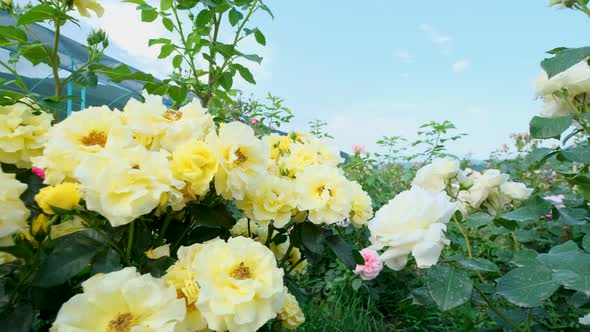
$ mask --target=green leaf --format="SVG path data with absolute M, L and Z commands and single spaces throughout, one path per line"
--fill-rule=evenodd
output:
M 174 45 L 170 44 L 166 44 L 161 47 L 160 55 L 159 53 L 158 57 L 159 59 L 163 59 L 167 57 L 174 51 L 175 47 Z
M 229 72 L 224 72 L 221 76 L 220 80 L 219 81 L 220 85 L 227 91 L 231 90 L 231 88 L 233 84 L 233 77 L 232 73 L 228 71 Z
M 89 70 L 85 70 L 81 71 L 75 71 L 72 75 L 72 82 L 78 86 L 79 87 L 96 87 L 98 83 L 98 79 L 97 75 L 93 72 Z
M 527 201 L 524 206 L 510 212 L 504 214 L 499 217 L 504 220 L 519 222 L 532 221 L 539 220 L 540 217 L 546 215 L 550 211 L 551 207 L 551 203 L 543 199 L 538 196 L 534 196 Z
M 175 262 L 174 258 L 168 256 L 164 256 L 154 260 L 148 258 L 146 262 L 140 269 L 142 273 L 150 273 L 153 277 L 158 278 L 162 277 L 166 272 L 167 269 Z
M 547 159 L 558 152 L 559 151 L 551 149 L 549 148 L 537 148 L 529 153 L 526 158 L 532 163 L 535 164 L 544 164 Z
M 541 65 L 550 78 L 568 69 L 583 60 L 590 56 L 590 47 L 583 47 L 581 48 L 574 48 L 564 49 L 558 52 L 554 57 L 545 59 L 541 63 Z
M 239 73 L 242 78 L 248 82 L 252 84 L 256 84 L 256 82 L 253 77 L 253 76 L 248 68 L 239 64 L 235 63 L 236 64 L 232 64 L 232 67 L 236 69 Z
M 572 226 L 581 225 L 585 225 L 586 221 L 580 219 L 588 218 L 588 212 L 584 209 L 561 208 L 556 210 L 559 216 L 557 220 L 559 223 Z
M 183 56 L 179 54 L 173 57 L 172 63 L 174 68 L 179 68 L 181 65 L 183 60 Z
M 521 307 L 535 307 L 539 306 L 557 290 L 560 285 L 557 281 L 553 280 L 552 271 L 546 267 L 541 265 L 527 265 L 510 271 L 502 277 L 497 280 L 497 292 L 504 297 L 510 302 Z
M 43 62 L 48 63 L 50 62 L 50 52 L 45 45 L 39 42 L 36 42 L 31 44 L 26 44 L 20 47 L 19 50 L 22 55 L 34 65 L 37 65 Z
M 191 213 L 194 217 L 197 225 L 199 225 L 214 228 L 224 228 L 229 229 L 235 225 L 236 221 L 232 214 L 228 211 L 226 206 L 222 204 L 210 207 L 202 205 L 192 205 L 190 208 Z
M 106 248 L 97 254 L 92 264 L 91 269 L 92 274 L 101 273 L 107 273 L 120 270 L 122 268 L 121 261 L 121 257 L 117 253 L 117 252 L 110 248 Z
M 550 249 L 548 253 L 551 254 L 555 254 L 569 252 L 580 252 L 580 250 L 576 243 L 570 240 L 562 244 L 555 246 Z
M 154 39 L 149 39 L 148 44 L 148 46 L 150 46 L 158 44 L 170 44 L 171 42 L 171 40 L 167 38 L 158 38 Z
M 173 1 L 174 0 L 160 0 L 160 9 L 164 11 L 170 9 L 172 5 Z
M 188 92 L 186 88 L 185 87 L 173 86 L 172 85 L 168 87 L 168 94 L 176 104 L 182 104 L 182 102 L 186 99 Z
M 170 32 L 173 32 L 174 30 L 174 25 L 173 21 L 169 18 L 167 17 L 163 17 L 162 19 L 162 23 L 166 29 Z
M 536 259 L 554 272 L 553 276 L 554 280 L 560 282 L 565 288 L 583 292 L 587 295 L 590 295 L 590 254 L 584 253 L 579 251 L 572 250 L 562 252 L 542 254 Z
M 9 40 L 13 40 L 19 42 L 26 42 L 27 40 L 27 36 L 25 32 L 18 28 L 14 26 L 0 26 L 0 36 Z
M 161 96 L 166 94 L 168 90 L 169 86 L 170 85 L 160 82 L 149 82 L 144 85 L 144 89 L 150 94 L 155 95 L 159 95 Z
M 356 265 L 352 254 L 354 249 L 341 237 L 338 235 L 331 235 L 326 237 L 326 242 L 328 246 L 337 257 L 350 269 L 355 269 Z
M 27 303 L 20 303 L 14 306 L 7 305 L 2 308 L 6 308 L 0 315 L 0 326 L 2 326 L 3 331 L 18 332 L 26 332 L 33 331 L 33 323 L 35 318 L 37 314 L 35 313 L 31 304 Z
M 468 216 L 465 222 L 466 225 L 471 228 L 478 228 L 486 225 L 490 223 L 494 218 L 488 214 L 479 212 Z
M 255 54 L 241 54 L 242 57 L 251 61 L 255 62 L 259 64 L 262 62 L 263 58 Z
M 198 27 L 203 28 L 207 26 L 211 20 L 212 18 L 212 13 L 208 9 L 204 9 L 199 12 L 195 20 L 195 25 Z
M 552 118 L 548 118 L 535 116 L 530 122 L 530 131 L 531 137 L 536 138 L 542 139 L 553 138 L 559 139 L 560 135 L 571 126 L 573 119 L 569 116 L 565 116 Z
M 123 64 L 113 68 L 99 64 L 90 65 L 90 69 L 95 72 L 101 74 L 108 76 L 113 82 L 118 83 L 125 80 L 130 80 L 153 83 L 154 79 L 152 75 L 148 74 L 138 71 L 132 72 L 130 68 Z
M 154 9 L 151 9 L 147 10 L 142 10 L 141 15 L 142 22 L 153 22 L 158 16 L 158 12 Z
M 305 222 L 296 225 L 295 229 L 299 237 L 299 240 L 303 246 L 312 252 L 318 254 L 322 254 L 324 251 L 325 242 L 325 238 L 323 230 L 321 227 L 310 222 Z
M 510 262 L 515 265 L 519 267 L 530 265 L 538 264 L 537 260 L 536 260 L 539 254 L 534 250 L 526 248 L 519 251 L 514 252 L 514 253 L 513 257 Z
M 590 163 L 590 147 L 586 146 L 579 146 L 566 150 L 562 150 L 560 154 L 566 159 L 573 162 L 578 162 L 588 164 Z
M 589 253 L 590 253 L 590 234 L 586 234 L 583 239 L 582 242 L 582 246 L 585 251 Z
M 497 265 L 491 261 L 483 258 L 476 257 L 472 258 L 464 259 L 457 262 L 462 266 L 467 269 L 475 271 L 488 272 L 499 272 L 499 269 Z
M 191 9 L 196 6 L 199 1 L 200 0 L 177 0 L 177 9 L 182 10 L 186 10 Z
M 52 6 L 48 4 L 41 4 L 36 6 L 35 6 L 30 9 L 20 16 L 19 16 L 17 21 L 17 25 L 28 25 L 33 23 L 37 23 L 52 19 L 60 13 Z
M 89 265 L 93 257 L 103 248 L 103 244 L 95 240 L 91 234 L 92 230 L 84 230 L 57 239 L 52 242 L 54 246 L 51 252 L 41 265 L 36 273 L 32 283 L 35 286 L 47 288 L 59 285 L 64 283 L 76 275 Z
M 256 30 L 255 28 L 254 34 L 256 41 L 260 44 L 264 46 L 266 45 L 266 39 L 263 33 L 257 28 Z
M 234 7 L 233 6 L 229 12 L 228 17 L 231 26 L 236 26 L 243 17 L 243 14 Z
M 353 258 L 356 264 L 359 265 L 364 265 L 365 263 L 365 261 L 363 257 L 359 251 L 355 250 L 352 251 Z
M 454 267 L 448 266 L 435 265 L 429 270 L 426 282 L 431 297 L 442 311 L 448 310 L 463 304 L 470 300 L 473 288 L 473 284 L 467 273 Z

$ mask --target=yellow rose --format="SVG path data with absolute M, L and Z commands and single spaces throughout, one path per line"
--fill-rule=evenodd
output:
M 306 168 L 304 172 L 297 176 L 296 183 L 297 192 L 299 196 L 298 210 L 309 210 L 308 219 L 315 224 L 331 224 L 339 222 L 349 217 L 352 206 L 353 193 L 351 192 L 349 182 L 344 176 L 338 168 L 322 165 L 317 165 Z
M 230 238 L 227 243 L 220 239 L 211 240 L 203 244 L 203 248 L 197 254 L 193 265 L 196 281 L 200 287 L 197 306 L 206 320 L 210 329 L 218 331 L 255 331 L 277 315 L 283 306 L 285 299 L 286 288 L 283 284 L 283 270 L 278 268 L 274 254 L 267 248 L 261 244 L 251 239 L 243 237 Z
M 91 107 L 81 111 L 73 113 L 68 117 L 51 128 L 48 133 L 43 155 L 33 159 L 34 166 L 44 169 L 47 177 L 43 183 L 54 185 L 66 181 L 78 180 L 73 174 L 82 161 L 110 146 L 116 146 L 127 147 L 136 144 L 132 137 L 130 130 L 122 124 L 120 112 L 110 110 L 107 106 L 101 107 Z
M 217 193 L 221 195 L 226 199 L 232 199 L 243 200 L 248 187 L 255 185 L 259 179 L 265 173 L 269 159 L 268 158 L 268 147 L 260 140 L 255 136 L 254 131 L 250 127 L 238 122 L 232 122 L 221 127 L 219 131 L 219 137 L 212 132 L 207 138 L 207 142 L 216 153 L 219 161 L 219 169 L 215 177 L 215 188 Z
M 128 267 L 119 271 L 95 275 L 82 284 L 83 293 L 75 295 L 62 305 L 50 331 L 107 331 L 111 332 L 128 331 L 174 331 L 176 325 L 185 319 L 186 312 L 183 299 L 178 299 L 175 289 L 167 287 L 162 279 L 155 278 L 148 274 L 140 275 L 134 267 Z
M 92 10 L 98 17 L 101 17 L 104 13 L 104 8 L 95 0 L 74 0 L 73 4 L 76 6 L 80 15 L 87 17 L 90 17 L 90 12 L 89 14 L 88 10 Z
M 297 206 L 297 197 L 295 193 L 293 184 L 291 180 L 270 175 L 261 178 L 258 183 L 247 190 L 245 200 L 235 202 L 238 208 L 242 209 L 249 218 L 255 220 L 261 224 L 264 225 L 273 220 L 275 226 L 280 228 L 286 225 L 291 219 L 291 210 Z
M 353 195 L 352 205 L 352 209 L 350 213 L 350 220 L 354 227 L 360 228 L 367 223 L 369 219 L 373 216 L 372 201 L 369 195 L 362 189 L 361 185 L 356 182 L 350 182 Z
M 24 168 L 30 168 L 32 165 L 32 158 L 40 156 L 43 152 L 43 148 L 46 138 L 46 134 L 51 126 L 53 118 L 50 114 L 42 112 L 40 115 L 33 115 L 34 110 L 25 104 L 18 103 L 10 106 L 0 106 L 0 162 L 11 164 L 15 164 L 19 167 Z
M 56 214 L 50 207 L 54 207 L 66 210 L 72 210 L 79 203 L 81 196 L 77 183 L 66 182 L 53 186 L 44 187 L 40 191 L 34 198 L 40 208 L 47 214 Z
M 20 195 L 26 190 L 27 185 L 20 182 L 15 178 L 15 174 L 5 173 L 0 168 L 0 238 L 3 238 L 15 233 L 23 231 L 27 226 L 26 222 L 30 214 L 30 212 L 20 198 Z
M 170 244 L 166 244 L 155 248 L 152 248 L 146 251 L 145 254 L 149 259 L 157 259 L 163 257 L 170 256 Z
M 31 234 L 34 238 L 39 232 L 44 232 L 41 234 L 46 234 L 48 230 L 48 224 L 49 220 L 45 214 L 41 213 L 33 220 L 31 227 Z
M 294 330 L 298 328 L 302 324 L 306 321 L 303 313 L 300 308 L 296 298 L 291 294 L 287 292 L 285 303 L 282 308 L 277 317 L 281 321 L 281 325 L 285 328 L 290 330 Z
M 201 331 L 207 329 L 207 322 L 203 317 L 196 304 L 199 294 L 199 288 L 195 278 L 195 274 L 193 264 L 195 257 L 205 244 L 195 244 L 188 247 L 180 247 L 177 253 L 178 261 L 169 268 L 163 278 L 167 285 L 176 289 L 177 297 L 184 299 L 187 313 L 185 320 L 176 325 L 175 332 L 188 332 Z
M 210 183 L 217 171 L 218 167 L 217 157 L 208 146 L 205 142 L 199 141 L 190 141 L 178 147 L 173 153 L 172 156 L 171 168 L 174 175 L 179 179 L 183 180 L 188 183 L 193 194 L 198 196 L 202 196 L 208 192 Z

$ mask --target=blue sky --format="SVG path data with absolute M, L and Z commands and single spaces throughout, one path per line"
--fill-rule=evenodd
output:
M 257 51 L 265 58 L 262 66 L 252 65 L 257 86 L 241 85 L 246 93 L 262 97 L 270 92 L 283 98 L 296 116 L 289 129 L 306 130 L 308 121 L 317 118 L 328 121 L 328 129 L 335 137 L 334 143 L 347 152 L 354 143 L 365 144 L 369 150 L 376 150 L 375 141 L 385 135 L 401 135 L 414 139 L 417 126 L 431 120 L 449 120 L 469 136 L 450 147 L 452 151 L 460 155 L 471 153 L 475 158 L 484 158 L 508 140 L 509 133 L 528 130 L 528 120 L 539 111 L 539 104 L 534 99 L 534 80 L 540 72 L 539 62 L 545 56 L 544 52 L 558 46 L 579 47 L 590 43 L 583 38 L 590 22 L 582 13 L 546 7 L 547 1 L 539 0 L 456 1 L 340 0 L 267 0 L 275 15 L 274 21 L 262 14 L 253 22 L 261 27 L 267 38 L 267 47 L 259 50 L 252 41 L 245 46 Z M 133 8 L 111 0 L 105 2 L 106 15 L 100 20 L 88 20 L 87 24 L 103 26 L 111 36 L 114 47 L 109 54 L 147 71 L 161 73 L 166 67 L 155 62 L 159 49 L 147 49 L 147 38 L 164 34 L 158 27 L 120 18 L 125 15 L 133 15 Z M 80 34 L 71 29 L 70 35 Z

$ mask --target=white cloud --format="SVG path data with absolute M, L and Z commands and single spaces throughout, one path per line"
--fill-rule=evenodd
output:
M 394 52 L 394 57 L 396 57 L 400 62 L 408 64 L 411 63 L 413 63 L 415 59 L 415 56 L 407 50 L 405 49 L 399 49 Z
M 442 33 L 434 26 L 430 24 L 424 23 L 418 26 L 418 29 L 426 34 L 430 38 L 431 42 L 441 49 L 445 53 L 450 53 L 450 49 L 451 43 L 453 39 L 450 35 Z
M 452 64 L 452 68 L 453 72 L 458 73 L 459 73 L 463 72 L 469 68 L 471 64 L 469 60 L 465 59 L 462 59 L 457 61 Z

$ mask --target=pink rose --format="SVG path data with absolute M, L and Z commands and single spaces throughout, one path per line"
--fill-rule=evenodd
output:
M 565 206 L 563 203 L 564 198 L 565 200 L 565 195 L 561 194 L 557 195 L 555 195 L 545 196 L 544 199 L 550 201 L 554 204 L 556 208 L 564 208 Z
M 366 263 L 363 265 L 357 265 L 354 273 L 360 275 L 361 279 L 366 280 L 371 280 L 377 277 L 383 268 L 383 264 L 379 257 L 379 255 L 374 249 L 366 248 L 362 250 L 361 249 L 360 253 Z
M 352 147 L 352 151 L 355 153 L 360 154 L 364 154 L 365 152 L 365 146 L 362 144 L 354 144 Z
M 38 176 L 39 177 L 43 180 L 45 179 L 45 174 L 43 169 L 35 167 L 32 168 L 32 173 Z
M 502 144 L 501 150 L 504 152 L 507 152 L 508 151 L 508 147 L 507 144 Z
M 251 122 L 251 124 L 255 126 L 259 124 L 259 121 L 256 119 L 252 119 Z

